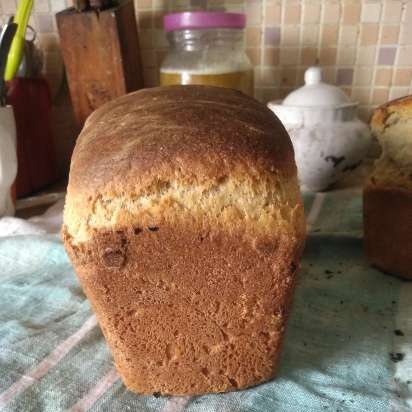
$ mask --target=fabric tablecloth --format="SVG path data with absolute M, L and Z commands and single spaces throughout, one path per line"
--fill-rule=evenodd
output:
M 412 411 L 412 284 L 384 274 L 367 263 L 362 251 L 362 216 L 360 191 L 347 190 L 324 194 L 304 194 L 309 232 L 291 316 L 289 321 L 277 379 L 247 390 L 224 394 L 189 397 L 160 397 L 136 395 L 127 390 L 117 375 L 112 359 L 88 302 L 83 294 L 57 233 L 61 220 L 62 203 L 55 204 L 44 216 L 24 221 L 13 218 L 0 218 L 0 411 L 162 411 L 167 412 L 282 411 L 372 411 Z

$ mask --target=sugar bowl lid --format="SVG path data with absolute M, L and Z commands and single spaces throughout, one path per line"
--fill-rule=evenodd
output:
M 352 104 L 347 95 L 339 88 L 330 84 L 324 83 L 322 80 L 322 71 L 320 67 L 314 66 L 306 70 L 304 75 L 305 85 L 292 92 L 283 100 L 282 104 L 283 106 L 306 107 L 320 107 L 324 106 L 335 107 Z

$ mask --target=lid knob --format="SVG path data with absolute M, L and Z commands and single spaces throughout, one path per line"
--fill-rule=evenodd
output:
M 304 76 L 304 80 L 306 85 L 310 85 L 319 84 L 322 80 L 322 72 L 321 68 L 316 66 L 313 66 L 308 68 L 305 72 Z

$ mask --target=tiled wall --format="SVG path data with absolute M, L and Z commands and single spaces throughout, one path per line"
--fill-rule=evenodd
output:
M 158 68 L 167 50 L 167 42 L 162 29 L 162 16 L 169 11 L 206 8 L 246 12 L 248 21 L 245 36 L 247 52 L 255 67 L 256 97 L 264 102 L 284 96 L 303 82 L 303 72 L 308 65 L 319 64 L 323 66 L 326 80 L 339 85 L 355 100 L 361 103 L 361 116 L 367 117 L 372 107 L 393 98 L 412 93 L 412 0 L 246 0 L 242 1 L 236 0 L 134 0 L 138 19 L 145 80 L 147 87 L 158 84 Z M 35 10 L 30 23 L 38 30 L 41 43 L 45 51 L 47 65 L 46 70 L 56 87 L 61 79 L 62 68 L 53 14 L 68 5 L 69 0 L 35 0 Z M 0 14 L 2 19 L 14 12 L 17 0 L 0 0 Z

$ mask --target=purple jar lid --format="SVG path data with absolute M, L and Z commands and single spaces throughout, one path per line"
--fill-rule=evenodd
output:
M 239 13 L 215 12 L 183 12 L 181 13 L 174 13 L 166 15 L 163 20 L 165 31 L 168 32 L 177 30 L 190 29 L 224 28 L 241 29 L 245 27 L 246 23 L 246 15 Z

